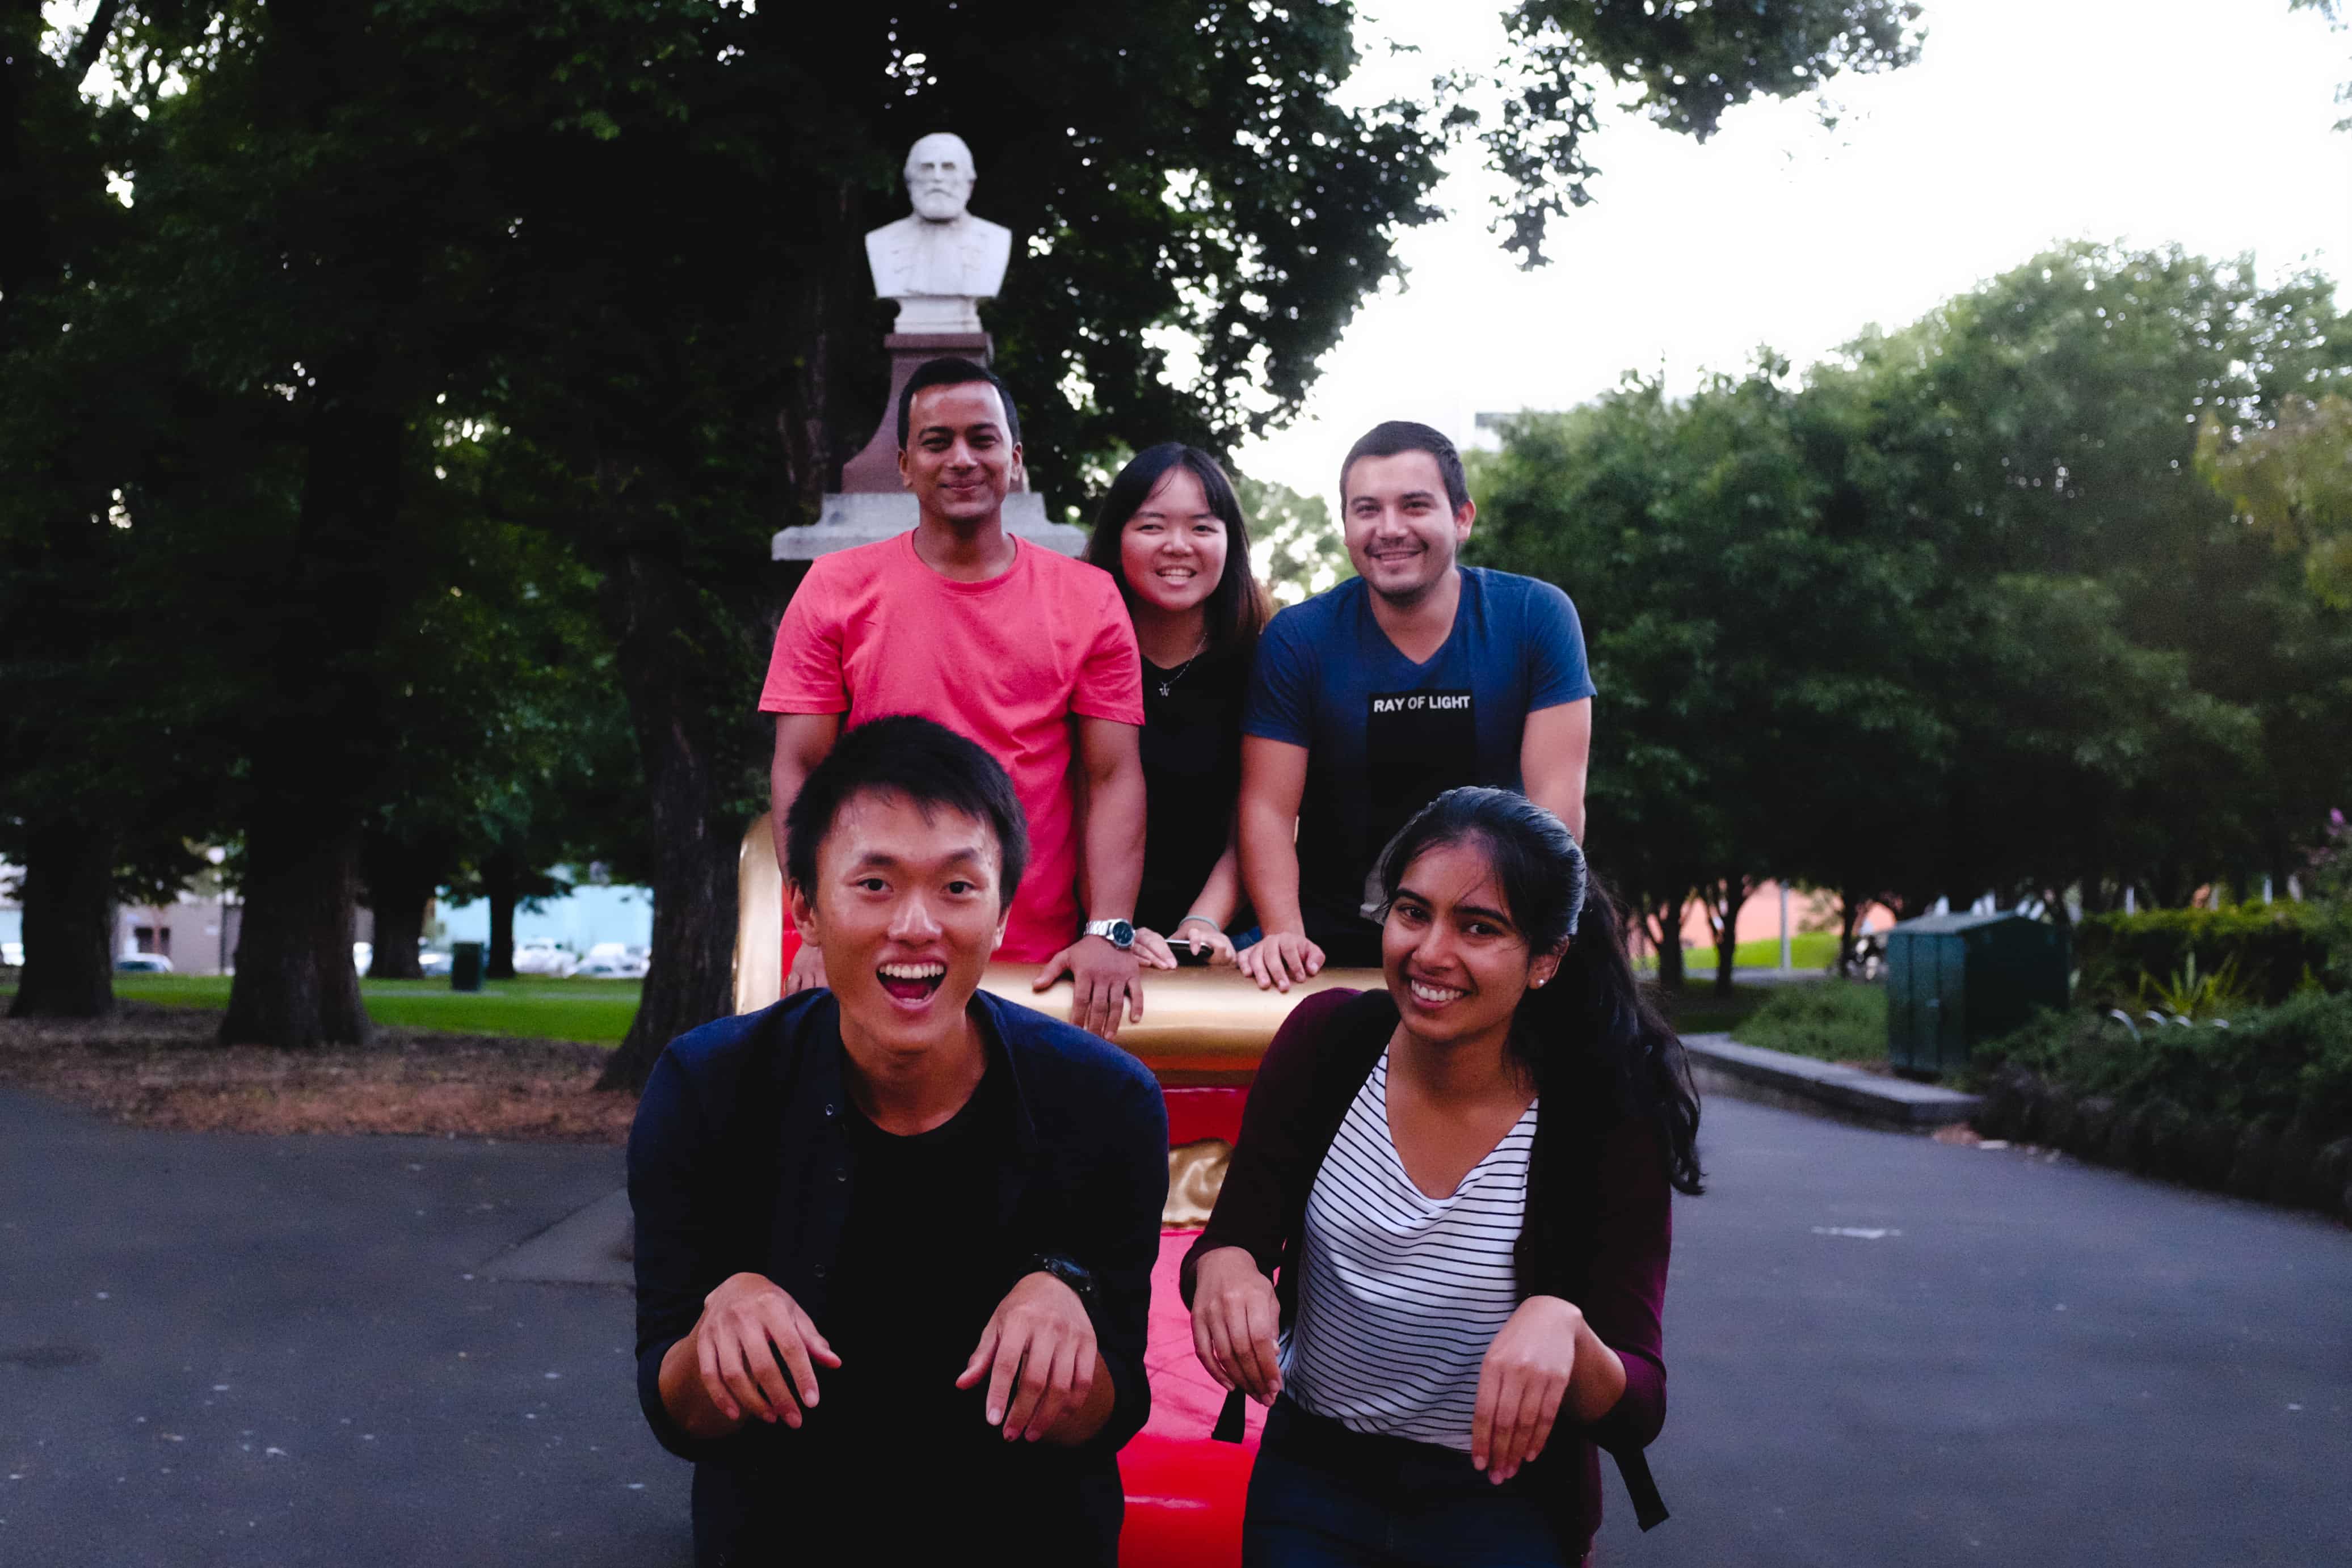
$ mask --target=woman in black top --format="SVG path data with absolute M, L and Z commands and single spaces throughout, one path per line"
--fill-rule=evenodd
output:
M 1086 558 L 1114 575 L 1134 622 L 1142 659 L 1145 724 L 1140 746 L 1147 789 L 1146 856 L 1136 915 L 1138 949 L 1152 963 L 1172 967 L 1175 944 L 1211 963 L 1233 963 L 1235 948 L 1227 932 L 1243 898 L 1234 827 L 1240 773 L 1240 718 L 1253 653 L 1269 607 L 1250 567 L 1247 529 L 1234 488 L 1216 461 L 1196 448 L 1168 442 L 1143 452 L 1120 472 L 1107 493 Z

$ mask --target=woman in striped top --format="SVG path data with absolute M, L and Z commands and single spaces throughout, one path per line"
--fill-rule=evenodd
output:
M 1598 1450 L 1615 1456 L 1644 1528 L 1665 1517 L 1642 1452 L 1664 1421 L 1660 1320 L 1668 1249 L 1670 1186 L 1697 1193 L 1696 1103 L 1675 1037 L 1638 991 L 1614 905 L 1589 883 L 1581 852 L 1556 817 L 1509 790 L 1462 788 L 1443 795 L 1411 821 L 1382 856 L 1384 992 L 1325 992 L 1300 1004 L 1267 1051 L 1213 1218 L 1187 1257 L 1182 1280 L 1201 1361 L 1225 1388 L 1272 1406 L 1250 1489 L 1243 1558 L 1251 1564 L 1482 1564 L 1580 1563 L 1600 1519 Z

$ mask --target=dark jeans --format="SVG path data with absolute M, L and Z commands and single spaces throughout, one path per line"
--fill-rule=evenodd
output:
M 1269 1414 L 1249 1488 L 1243 1542 L 1243 1568 L 1555 1568 L 1570 1559 L 1524 1474 L 1496 1488 L 1458 1449 L 1358 1433 L 1306 1410 L 1284 1396 Z

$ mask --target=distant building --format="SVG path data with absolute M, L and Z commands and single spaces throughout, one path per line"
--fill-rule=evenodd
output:
M 116 909 L 110 950 L 117 955 L 155 955 L 169 958 L 175 974 L 215 975 L 233 971 L 244 902 L 221 886 L 217 875 L 206 872 L 168 904 L 121 904 Z M 615 943 L 639 949 L 651 946 L 653 896 L 650 888 L 581 881 L 568 895 L 539 901 L 539 907 L 519 907 L 514 917 L 517 944 L 549 940 L 578 956 L 601 944 Z M 429 946 L 443 949 L 449 941 L 488 939 L 488 904 L 478 900 L 455 905 L 437 901 L 427 908 L 425 928 Z M 22 869 L 0 861 L 0 961 L 15 961 L 23 943 Z M 373 912 L 363 906 L 355 912 L 354 938 L 362 944 L 373 941 Z
M 116 909 L 113 950 L 117 955 L 152 954 L 169 958 L 176 974 L 215 975 L 228 972 L 235 956 L 243 904 L 216 887 L 205 891 L 184 890 L 173 903 L 162 905 L 121 905 Z
M 152 954 L 171 958 L 174 972 L 212 975 L 224 972 L 233 957 L 241 904 L 225 895 L 215 876 L 205 874 L 195 889 L 183 891 L 175 901 L 163 905 L 121 905 L 116 908 L 110 950 L 117 955 Z M 20 867 L 0 862 L 0 951 L 12 956 L 21 953 L 23 921 Z
M 0 965 L 14 966 L 21 962 L 22 912 L 18 898 L 22 869 L 0 860 Z
M 599 944 L 618 943 L 635 948 L 651 946 L 654 898 L 650 888 L 619 883 L 603 884 L 583 880 L 567 895 L 537 901 L 540 907 L 519 906 L 513 918 L 517 945 L 544 939 L 580 956 Z M 486 900 L 439 905 L 436 943 L 488 940 L 490 907 Z M 434 933 L 436 923 L 428 919 L 428 933 Z

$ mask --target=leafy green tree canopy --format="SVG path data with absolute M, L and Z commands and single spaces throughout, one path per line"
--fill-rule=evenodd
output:
M 2352 400 L 2332 392 L 2315 402 L 2294 396 L 2282 401 L 2274 422 L 2230 440 L 2218 418 L 2209 413 L 2200 430 L 2198 450 L 2199 468 L 2250 524 L 2272 538 L 2282 551 L 2300 556 L 2311 592 L 2333 609 L 2352 609 Z

